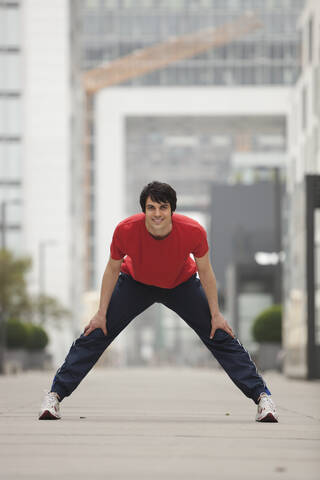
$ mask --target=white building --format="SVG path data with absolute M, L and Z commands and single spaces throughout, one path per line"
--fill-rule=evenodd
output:
M 22 16 L 20 2 L 1 2 L 0 9 L 0 127 L 0 199 L 6 218 L 1 218 L 2 246 L 17 251 L 22 248 L 22 214 L 23 210 L 22 189 L 23 167 L 23 147 L 22 143 L 23 137 L 23 63 L 24 59 L 22 27 Z
M 94 143 L 96 176 L 95 191 L 95 221 L 96 251 L 94 269 L 96 273 L 95 283 L 99 283 L 109 255 L 109 247 L 114 229 L 120 220 L 140 209 L 138 195 L 133 201 L 130 212 L 127 205 L 128 189 L 126 179 L 134 168 L 136 175 L 143 184 L 156 179 L 169 182 L 175 186 L 175 182 L 186 181 L 190 177 L 194 184 L 201 183 L 204 196 L 209 183 L 217 178 L 209 165 L 202 165 L 195 154 L 193 164 L 172 168 L 170 161 L 174 154 L 174 146 L 158 164 L 152 161 L 155 152 L 160 153 L 163 145 L 157 144 L 147 157 L 138 159 L 132 166 L 128 165 L 128 151 L 132 148 L 130 132 L 130 123 L 138 122 L 143 119 L 150 123 L 171 118 L 195 118 L 199 122 L 204 119 L 204 123 L 219 123 L 219 119 L 223 120 L 223 129 L 242 118 L 248 138 L 254 137 L 250 128 L 260 121 L 262 130 L 265 134 L 264 139 L 274 139 L 279 148 L 261 156 L 263 147 L 253 152 L 247 144 L 246 151 L 250 157 L 252 166 L 253 158 L 257 157 L 260 164 L 267 168 L 276 165 L 280 168 L 284 163 L 284 154 L 281 141 L 282 127 L 274 127 L 276 135 L 267 135 L 270 123 L 275 124 L 286 125 L 287 120 L 290 89 L 286 87 L 239 87 L 163 88 L 114 88 L 101 90 L 96 96 L 95 135 Z M 162 318 L 168 340 L 173 330 L 185 340 L 178 342 L 181 352 L 177 352 L 178 348 L 175 344 L 175 354 L 192 362 L 194 353 L 198 354 L 193 333 L 177 318 L 173 318 L 171 313 L 163 307 Z M 131 326 L 125 331 L 128 343 L 125 349 L 134 351 L 137 342 L 137 331 L 142 326 L 141 319 L 130 338 Z M 155 328 L 154 320 L 159 321 L 158 312 L 154 309 L 142 327 L 149 330 L 148 345 L 156 342 L 155 338 L 150 341 L 150 331 Z M 198 190 L 189 194 L 194 209 L 193 215 L 201 215 L 201 208 L 197 210 Z M 235 144 L 229 153 L 230 159 L 238 154 L 243 146 Z M 189 200 L 180 197 L 178 188 L 178 211 L 183 213 L 184 202 Z M 257 303 L 255 311 L 250 312 L 253 317 L 266 306 Z M 212 145 L 210 163 L 217 161 Z M 208 219 L 205 215 L 202 222 L 209 231 Z M 179 136 L 180 144 L 184 140 Z M 201 135 L 205 133 L 202 127 Z M 227 172 L 227 162 L 224 168 Z M 144 136 L 148 136 L 145 129 Z M 186 194 L 186 187 L 182 192 Z
M 1 1 L 0 14 L 0 162 L 0 196 L 6 207 L 6 224 L 2 226 L 5 236 L 6 247 L 15 253 L 31 256 L 34 265 L 29 277 L 30 292 L 35 294 L 40 292 L 55 297 L 67 308 L 71 308 L 70 295 L 70 220 L 71 216 L 70 185 L 70 72 L 69 45 L 69 0 L 59 0 L 52 2 L 37 0 Z
M 126 134 L 126 119 L 131 118 L 140 118 L 147 117 L 151 122 L 153 118 L 168 116 L 191 117 L 203 118 L 217 117 L 233 119 L 238 117 L 251 118 L 283 118 L 286 122 L 290 89 L 286 87 L 224 88 L 213 87 L 195 88 L 166 88 L 132 89 L 118 88 L 106 89 L 97 94 L 96 105 L 96 141 L 95 145 L 96 157 L 97 178 L 95 194 L 97 199 L 95 214 L 96 220 L 96 258 L 95 269 L 97 273 L 96 282 L 101 276 L 109 253 L 108 249 L 116 224 L 128 214 L 125 201 L 127 196 L 125 171 L 128 167 L 126 157 L 128 148 Z M 155 173 L 161 172 L 151 162 L 145 174 L 144 181 L 153 181 Z M 180 167 L 176 173 L 184 178 L 187 173 Z M 206 178 L 202 179 L 203 185 L 216 177 L 208 178 L 208 166 Z M 283 159 L 279 154 L 274 153 L 280 167 Z M 167 172 L 162 169 L 162 180 L 167 181 Z M 133 209 L 139 211 L 138 197 Z M 268 156 L 267 162 L 272 159 L 272 155 Z M 194 168 L 200 168 L 196 162 Z
M 302 38 L 302 73 L 291 95 L 288 136 L 287 189 L 287 211 L 284 219 L 287 229 L 284 248 L 286 252 L 284 302 L 285 309 L 284 328 L 285 372 L 289 375 L 307 378 L 320 377 L 320 246 L 320 205 L 319 201 L 320 149 L 320 3 L 316 0 L 308 0 L 298 23 Z

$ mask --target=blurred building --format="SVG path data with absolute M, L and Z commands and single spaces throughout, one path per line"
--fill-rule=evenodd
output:
M 10 1 L 0 2 L 0 200 L 2 204 L 1 232 L 2 245 L 17 254 L 30 255 L 34 265 L 28 279 L 31 294 L 41 293 L 55 297 L 67 308 L 71 308 L 69 257 L 70 253 L 70 176 L 70 81 L 69 42 L 69 0 L 59 0 L 50 3 L 33 0 Z M 64 347 L 58 356 L 63 358 L 65 351 Z
M 93 102 L 93 117 L 86 132 L 78 130 L 75 146 L 79 145 L 85 134 L 91 159 L 87 166 L 88 176 L 82 178 L 86 197 L 84 208 L 89 216 L 86 228 L 86 247 L 82 250 L 73 250 L 74 264 L 78 269 L 84 257 L 85 277 L 75 274 L 87 289 L 98 288 L 107 258 L 112 231 L 119 220 L 139 210 L 138 196 L 143 185 L 156 178 L 173 184 L 177 190 L 179 201 L 178 211 L 202 213 L 205 228 L 210 229 L 210 195 L 212 182 L 228 183 L 253 182 L 260 178 L 273 179 L 273 168 L 283 166 L 286 143 L 286 125 L 288 89 L 298 78 L 300 58 L 300 38 L 295 26 L 304 1 L 194 1 L 172 2 L 107 2 L 93 1 L 71 2 L 74 21 L 73 25 L 74 71 L 82 72 L 104 64 L 169 39 L 227 23 L 251 10 L 262 22 L 261 28 L 223 46 L 210 49 L 206 52 L 178 62 L 97 93 Z M 147 314 L 137 330 L 143 331 L 153 313 Z M 73 93 L 81 107 L 80 89 L 74 88 Z M 78 226 L 83 220 L 83 210 L 78 209 Z M 74 155 L 74 166 L 77 178 L 77 163 Z M 78 117 L 76 109 L 73 116 Z
M 6 247 L 15 251 L 20 251 L 22 247 L 23 193 L 23 149 L 22 144 L 23 132 L 23 39 L 21 34 L 22 18 L 20 2 L 0 2 L 0 132 L 0 199 L 2 207 L 1 218 L 2 247 Z
M 279 263 L 262 265 L 260 259 L 261 255 L 269 256 L 281 250 L 280 238 L 276 233 L 279 228 L 280 218 L 280 212 L 278 203 L 280 184 L 270 181 L 258 181 L 251 184 L 239 184 L 233 185 L 213 184 L 211 196 L 211 237 L 214 251 L 213 262 L 216 277 L 220 279 L 219 285 L 220 303 L 228 316 L 228 320 L 244 345 L 252 352 L 256 348 L 251 332 L 252 321 L 265 308 L 281 302 L 281 271 Z
M 6 200 L 6 221 L 0 221 L 8 246 L 16 251 L 31 253 L 35 267 L 29 279 L 31 291 L 41 291 L 40 279 L 42 275 L 45 292 L 57 297 L 74 312 L 74 332 L 79 330 L 84 291 L 99 288 L 102 271 L 107 260 L 110 235 L 117 221 L 138 209 L 137 196 L 143 184 L 157 177 L 176 186 L 180 202 L 180 211 L 201 217 L 205 226 L 210 229 L 210 201 L 211 183 L 253 182 L 260 178 L 271 179 L 274 165 L 281 166 L 286 145 L 287 94 L 299 75 L 301 37 L 295 28 L 304 0 L 160 0 L 156 2 L 135 0 L 58 0 L 51 3 L 34 0 L 0 2 L 0 62 L 6 74 L 0 78 L 0 198 Z M 84 129 L 85 100 L 81 76 L 85 71 L 146 47 L 210 27 L 217 27 L 239 17 L 250 10 L 261 20 L 261 28 L 223 46 L 217 47 L 100 92 L 93 101 L 93 118 L 89 119 L 88 130 Z M 146 336 L 142 357 L 150 358 L 151 334 Z M 84 167 L 84 146 L 90 153 L 90 163 Z M 84 230 L 84 211 L 89 218 Z M 164 319 L 167 326 L 176 320 Z
M 72 29 L 76 33 L 72 38 L 74 68 L 80 72 L 85 71 L 161 42 L 205 29 L 220 26 L 251 12 L 261 21 L 261 27 L 237 40 L 222 46 L 209 49 L 204 53 L 173 63 L 167 67 L 122 83 L 120 88 L 163 87 L 196 87 L 203 88 L 224 86 L 289 86 L 295 82 L 299 74 L 300 52 L 300 39 L 296 27 L 297 18 L 305 0 L 286 0 L 278 3 L 273 0 L 161 0 L 156 3 L 130 0 L 82 0 L 70 2 L 73 20 Z M 188 202 L 199 202 L 199 196 L 208 199 L 210 190 L 208 183 L 204 184 L 202 172 L 207 170 L 206 179 L 223 182 L 231 175 L 229 150 L 234 147 L 227 138 L 212 139 L 211 132 L 216 136 L 222 135 L 211 124 L 193 114 L 192 118 L 169 118 L 143 117 L 137 112 L 137 116 L 125 117 L 125 165 L 121 172 L 124 176 L 125 202 L 123 213 L 129 214 L 136 209 L 136 199 L 142 184 L 151 178 L 147 174 L 151 167 L 154 172 L 162 177 L 168 172 L 167 179 L 177 186 L 180 196 L 188 197 Z M 98 266 L 96 204 L 101 200 L 96 198 L 97 164 L 95 145 L 96 128 L 92 128 L 90 183 L 89 210 L 87 249 L 84 253 L 86 268 L 86 288 L 96 288 L 100 278 L 100 272 Z M 243 130 L 233 142 L 237 142 L 239 149 L 252 149 Z M 84 133 L 80 131 L 75 145 L 81 144 Z M 174 168 L 179 175 L 169 175 Z M 80 97 L 76 87 L 73 95 Z M 181 180 L 181 169 L 186 179 Z M 284 149 L 280 139 L 279 150 Z M 74 263 L 80 264 L 78 257 Z
M 320 209 L 320 3 L 316 0 L 308 0 L 299 20 L 299 27 L 302 39 L 302 71 L 291 97 L 291 113 L 289 119 L 288 151 L 286 175 L 286 206 L 284 218 L 285 232 L 284 296 L 285 316 L 284 327 L 285 371 L 288 375 L 306 378 L 320 378 Z
M 79 0 L 71 6 L 79 9 L 78 30 L 81 36 L 81 65 L 83 70 L 89 70 L 105 62 L 109 62 L 132 52 L 169 39 L 205 29 L 223 25 L 249 12 L 254 13 L 261 21 L 262 27 L 244 38 L 177 63 L 147 75 L 128 81 L 126 85 L 136 86 L 217 85 L 292 85 L 297 78 L 300 67 L 298 34 L 296 30 L 297 15 L 300 13 L 304 0 L 223 0 L 138 0 Z

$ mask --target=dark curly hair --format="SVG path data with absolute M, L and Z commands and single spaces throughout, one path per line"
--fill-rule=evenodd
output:
M 177 199 L 175 190 L 168 184 L 156 181 L 153 181 L 145 186 L 142 191 L 140 195 L 140 204 L 143 212 L 145 213 L 146 205 L 146 201 L 149 196 L 155 202 L 160 203 L 164 203 L 168 202 L 171 207 L 171 212 L 174 212 L 176 208 Z

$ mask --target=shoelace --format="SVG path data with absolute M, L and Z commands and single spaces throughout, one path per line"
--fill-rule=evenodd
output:
M 273 411 L 275 410 L 275 406 L 272 400 L 269 396 L 265 395 L 264 394 L 261 398 L 261 409 L 268 408 L 269 408 Z
M 51 392 L 48 392 L 45 398 L 45 403 L 52 407 L 56 404 L 58 400 L 55 394 Z

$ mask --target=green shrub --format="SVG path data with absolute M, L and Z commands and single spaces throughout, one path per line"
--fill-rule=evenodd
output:
M 11 319 L 6 322 L 6 330 L 5 335 L 6 341 L 6 345 L 8 349 L 13 349 L 24 348 L 25 346 L 28 333 L 26 325 L 18 320 Z
M 44 349 L 48 343 L 48 336 L 46 332 L 42 327 L 29 323 L 25 323 L 15 319 L 11 319 L 6 322 L 6 330 L 5 334 L 6 340 L 6 347 L 9 349 L 15 349 L 22 348 L 27 349 L 31 351 Z
M 281 342 L 282 338 L 282 305 L 274 305 L 262 311 L 254 320 L 252 327 L 252 334 L 255 341 L 260 342 Z
M 39 350 L 43 350 L 46 346 L 48 343 L 48 336 L 45 330 L 41 327 L 36 325 L 30 324 L 26 324 L 28 334 L 27 334 L 25 347 L 29 350 L 32 351 Z

